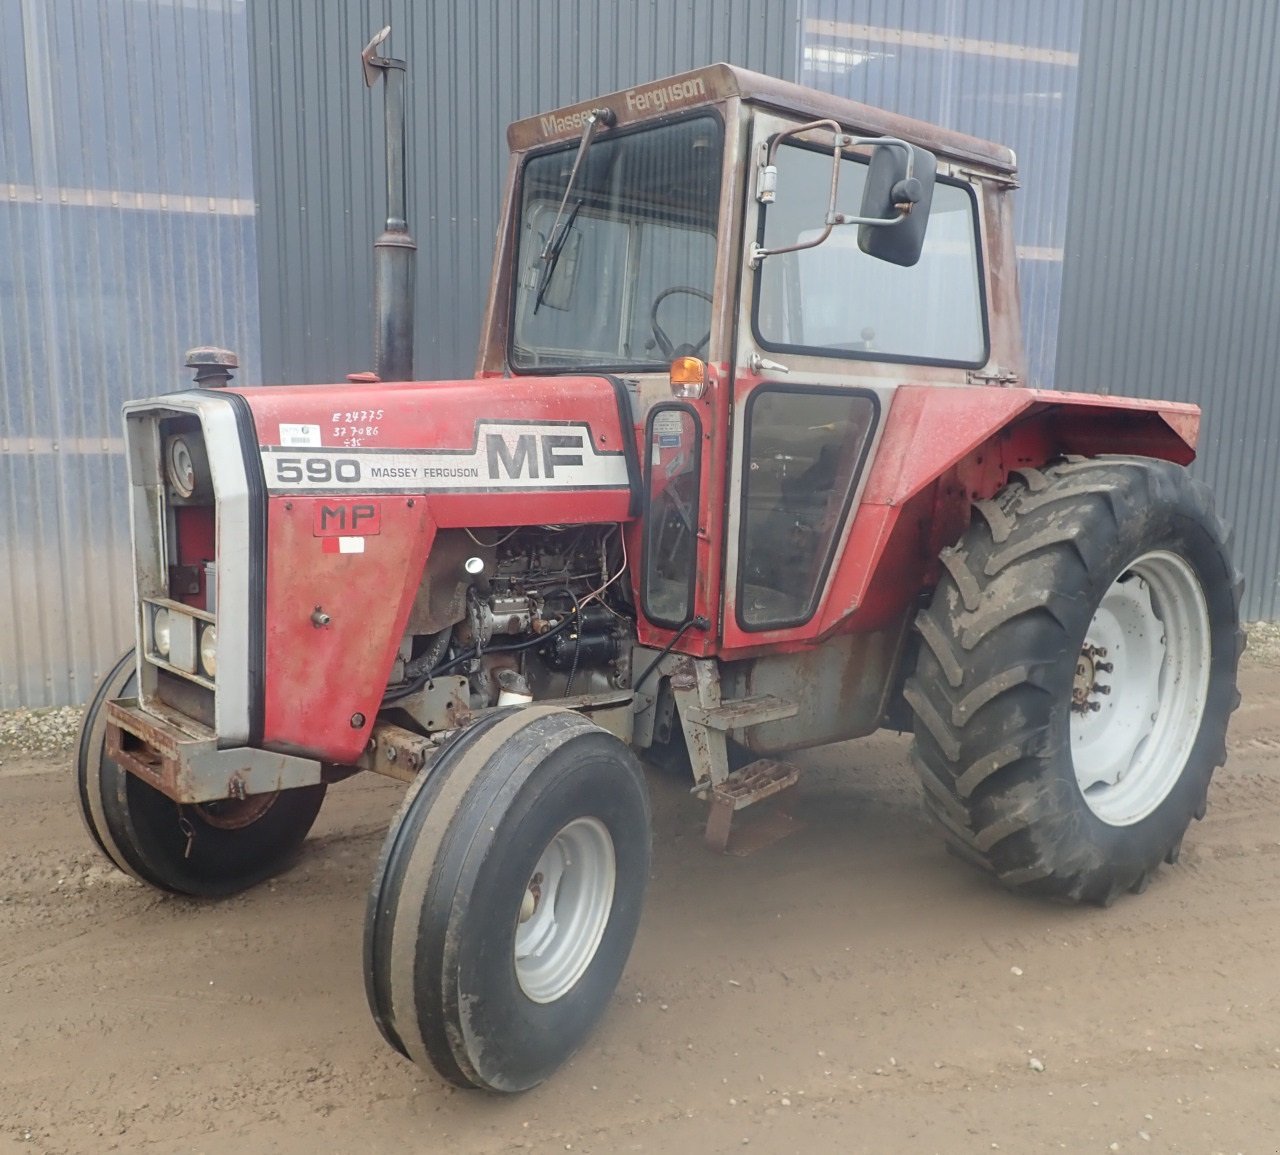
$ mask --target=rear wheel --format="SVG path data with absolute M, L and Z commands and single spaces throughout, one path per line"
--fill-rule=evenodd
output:
M 370 1007 L 385 1038 L 404 1055 L 459 1085 L 504 1092 L 523 1091 L 543 1081 L 577 1050 L 605 1009 L 631 950 L 647 883 L 650 857 L 649 809 L 637 759 L 622 742 L 579 715 L 561 709 L 533 706 L 495 713 L 457 737 L 413 787 L 388 836 L 374 880 L 366 921 L 365 976 Z
M 945 577 L 917 622 L 923 645 L 906 695 L 916 714 L 913 754 L 925 788 L 926 805 L 959 855 L 991 871 L 1010 889 L 1107 904 L 1122 890 L 1141 890 L 1161 861 L 1174 862 L 1190 819 L 1203 817 L 1210 776 L 1224 760 L 1227 719 L 1238 702 L 1236 671 L 1244 636 L 1238 623 L 1241 582 L 1228 557 L 1223 524 L 1213 513 L 1210 492 L 1175 464 L 1144 458 L 1099 458 L 1022 471 L 993 501 L 979 503 L 976 521 L 956 548 L 944 551 Z
M 76 779 L 79 808 L 88 830 L 101 851 L 119 869 L 158 889 L 193 896 L 220 897 L 244 890 L 279 872 L 292 860 L 318 814 L 325 792 L 324 784 L 231 800 L 181 806 L 105 756 L 106 703 L 136 692 L 135 653 L 125 654 L 100 684 L 84 715 L 77 750 Z

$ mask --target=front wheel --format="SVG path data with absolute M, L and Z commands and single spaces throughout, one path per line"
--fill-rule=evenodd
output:
M 135 651 L 129 650 L 100 683 L 85 713 L 77 745 L 76 784 L 80 814 L 97 846 L 118 869 L 158 889 L 188 896 L 219 897 L 242 891 L 279 872 L 293 859 L 318 814 L 326 789 L 323 784 L 223 801 L 188 805 L 179 805 L 105 756 L 106 703 L 136 693 Z
M 577 1050 L 608 1004 L 631 949 L 647 884 L 650 858 L 649 809 L 644 781 L 636 758 L 621 741 L 579 715 L 552 707 L 528 706 L 494 713 L 454 739 L 413 787 L 385 842 L 366 916 L 365 977 L 370 1008 L 386 1040 L 403 1054 L 460 1086 L 515 1093 L 539 1084 Z
M 925 787 L 926 805 L 959 855 L 993 872 L 1010 889 L 1107 904 L 1122 890 L 1141 890 L 1161 861 L 1174 862 L 1190 819 L 1203 817 L 1210 775 L 1224 761 L 1227 720 L 1239 701 L 1235 676 L 1244 637 L 1239 625 L 1240 578 L 1232 566 L 1208 489 L 1174 464 L 1149 458 L 1080 459 L 1022 472 L 992 501 L 979 503 L 974 523 L 959 545 L 943 553 L 945 576 L 917 624 L 923 645 L 906 693 L 916 717 L 913 756 Z

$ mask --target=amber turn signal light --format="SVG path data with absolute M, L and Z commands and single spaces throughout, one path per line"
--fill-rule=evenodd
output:
M 672 393 L 676 398 L 695 400 L 701 398 L 705 390 L 707 382 L 707 369 L 705 363 L 695 356 L 680 356 L 673 359 L 670 368 L 670 384 Z

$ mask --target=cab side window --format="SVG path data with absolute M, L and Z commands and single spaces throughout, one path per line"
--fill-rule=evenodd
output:
M 642 598 L 647 616 L 655 623 L 678 629 L 693 613 L 698 525 L 701 454 L 701 429 L 695 411 L 679 405 L 662 405 L 652 409 L 647 426 L 648 457 L 645 562 L 642 583 Z
M 758 276 L 754 320 L 757 337 L 763 348 L 862 359 L 979 366 L 987 360 L 988 342 L 984 309 L 977 203 L 971 186 L 941 177 L 935 186 L 922 255 L 915 266 L 903 267 L 875 259 L 859 250 L 855 228 L 838 228 L 818 247 L 772 256 L 763 262 Z M 789 143 L 778 151 L 778 199 L 765 213 L 762 241 L 767 249 L 814 241 L 822 231 L 830 185 L 831 155 Z M 836 211 L 857 215 L 868 168 L 862 158 L 849 157 L 841 161 Z

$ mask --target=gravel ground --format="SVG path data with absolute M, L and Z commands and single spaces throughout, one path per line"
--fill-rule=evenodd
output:
M 0 712 L 0 751 L 11 753 L 57 754 L 69 751 L 75 743 L 83 712 L 81 707 L 66 706 L 35 709 L 19 709 Z
M 70 751 L 75 743 L 83 711 L 80 707 L 67 706 L 35 709 L 23 708 L 0 712 L 0 761 L 5 753 L 58 754 Z M 1280 664 L 1280 622 L 1246 622 L 1249 640 L 1244 662 L 1249 665 L 1268 666 Z
M 1244 655 L 1246 663 L 1269 666 L 1280 663 L 1280 622 L 1254 622 L 1245 624 L 1248 634 L 1248 646 Z

